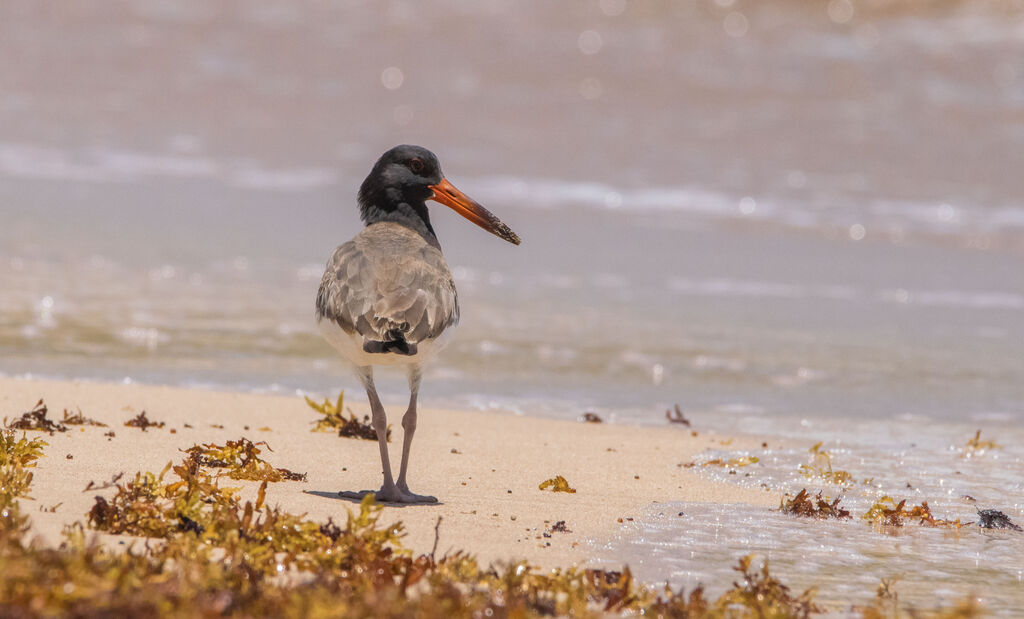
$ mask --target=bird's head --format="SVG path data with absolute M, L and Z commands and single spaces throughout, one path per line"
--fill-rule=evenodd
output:
M 387 219 L 404 205 L 412 209 L 432 232 L 425 204 L 426 200 L 434 200 L 448 206 L 473 223 L 513 244 L 520 244 L 519 237 L 487 209 L 460 191 L 443 176 L 438 159 L 432 152 L 420 146 L 400 145 L 389 150 L 380 157 L 360 187 L 359 198 L 362 219 L 368 224 Z

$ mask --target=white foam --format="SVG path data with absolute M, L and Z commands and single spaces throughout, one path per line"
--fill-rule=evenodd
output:
M 746 281 L 722 279 L 694 280 L 675 277 L 669 279 L 668 285 L 671 290 L 686 294 L 708 296 L 735 296 L 795 298 L 807 296 L 807 290 L 802 286 L 773 282 Z
M 93 152 L 91 157 L 96 167 L 126 179 L 134 179 L 148 176 L 157 177 L 180 177 L 187 178 L 212 177 L 220 172 L 222 165 L 210 158 L 185 155 L 169 155 L 117 150 L 98 150 Z
M 933 290 L 911 291 L 901 290 L 882 290 L 877 293 L 877 298 L 884 302 L 907 303 L 934 306 L 965 307 L 976 309 L 998 309 L 1019 310 L 1024 309 L 1024 296 L 1017 294 L 991 291 L 987 292 L 971 292 L 955 290 Z
M 19 178 L 92 183 L 129 183 L 160 179 L 208 179 L 245 189 L 279 191 L 307 191 L 333 184 L 337 181 L 335 171 L 323 167 L 291 168 L 270 168 L 257 162 L 222 160 L 199 155 L 155 153 L 127 150 L 101 149 L 73 150 L 19 143 L 0 143 L 0 175 Z
M 637 189 L 620 188 L 601 183 L 565 181 L 550 179 L 526 179 L 517 177 L 491 176 L 461 182 L 468 192 L 482 200 L 506 203 L 538 208 L 554 208 L 564 206 L 578 206 L 612 210 L 622 208 L 641 211 L 663 211 L 667 210 L 690 211 L 722 215 L 740 215 L 740 202 L 743 196 L 736 197 L 722 192 L 691 187 L 660 187 Z M 776 210 L 770 202 L 758 200 L 757 212 L 748 216 L 757 217 Z
M 460 181 L 470 194 L 485 202 L 544 209 L 569 207 L 653 214 L 671 212 L 686 213 L 724 219 L 771 222 L 800 229 L 831 228 L 838 227 L 855 231 L 854 238 L 860 238 L 860 230 L 948 235 L 975 235 L 1024 228 L 1024 204 L 970 204 L 878 198 L 866 202 L 839 189 L 826 194 L 800 198 L 766 194 L 732 193 L 694 186 L 629 188 L 594 182 L 500 176 L 488 176 Z

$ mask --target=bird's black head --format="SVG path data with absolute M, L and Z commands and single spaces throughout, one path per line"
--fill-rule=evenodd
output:
M 378 160 L 362 184 L 359 191 L 359 202 L 362 220 L 367 224 L 389 220 L 396 210 L 408 208 L 419 215 L 432 233 L 425 203 L 433 194 L 432 186 L 438 184 L 442 179 L 439 162 L 432 152 L 422 147 L 411 145 L 399 145 L 385 152 Z
M 358 197 L 362 220 L 366 225 L 386 221 L 394 221 L 415 229 L 436 245 L 436 236 L 432 227 L 425 202 L 432 199 L 448 206 L 477 225 L 514 244 L 520 244 L 520 238 L 484 207 L 461 192 L 443 177 L 437 157 L 430 151 L 420 146 L 400 145 L 389 150 L 380 157 L 360 188 Z

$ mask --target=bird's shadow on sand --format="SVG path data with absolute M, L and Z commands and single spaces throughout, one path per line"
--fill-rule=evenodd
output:
M 366 493 L 371 493 L 374 491 L 342 491 L 348 492 L 349 496 L 344 496 L 337 491 L 303 490 L 303 493 L 319 497 L 343 501 L 358 505 L 361 503 L 362 498 L 354 495 Z M 420 507 L 431 507 L 445 505 L 440 501 L 429 503 L 402 503 L 383 501 L 378 501 L 379 504 L 397 508 Z

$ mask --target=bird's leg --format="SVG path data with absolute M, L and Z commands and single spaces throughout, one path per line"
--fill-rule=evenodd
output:
M 395 484 L 392 475 L 389 459 L 387 443 L 387 423 L 386 414 L 377 394 L 372 374 L 372 367 L 359 367 L 357 371 L 357 375 L 366 390 L 372 413 L 372 424 L 377 434 L 383 472 L 383 485 L 379 491 L 374 493 L 377 501 L 403 502 L 403 494 Z
M 411 443 L 415 432 L 417 421 L 417 398 L 421 375 L 421 371 L 419 365 L 410 365 L 408 373 L 408 380 L 411 393 L 409 407 L 402 419 L 403 435 L 403 449 L 397 487 L 405 496 L 408 502 L 437 502 L 436 498 L 432 496 L 414 494 L 409 490 L 406 478 L 408 467 Z
M 417 420 L 416 403 L 420 379 L 420 369 L 416 366 L 409 366 L 408 379 L 410 390 L 410 399 L 409 406 L 402 420 L 403 434 L 403 450 L 401 459 L 400 472 L 397 484 L 400 490 L 409 493 L 406 477 L 409 459 L 411 442 L 415 432 Z

